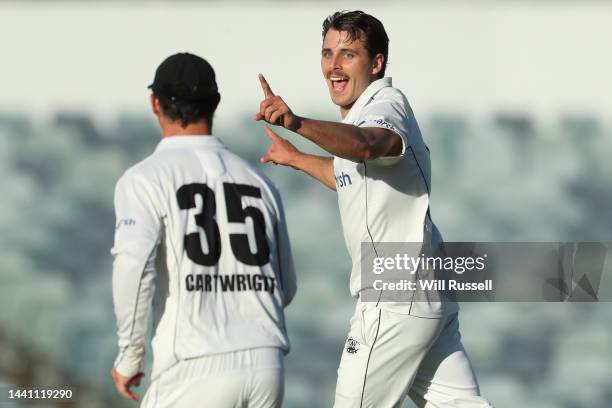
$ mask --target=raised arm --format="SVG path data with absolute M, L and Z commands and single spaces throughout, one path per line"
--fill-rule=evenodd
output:
M 295 115 L 281 97 L 274 94 L 264 77 L 260 73 L 259 78 L 264 94 L 265 99 L 260 103 L 260 111 L 255 115 L 255 120 L 263 120 L 272 124 L 282 126 L 305 137 L 333 155 L 357 162 L 371 160 L 381 157 L 401 155 L 403 146 L 401 138 L 398 134 L 388 129 L 373 127 L 362 127 L 346 124 L 305 118 Z
M 333 155 L 354 161 L 366 161 L 387 156 L 399 156 L 402 152 L 402 144 L 400 136 L 391 130 L 375 127 L 362 127 L 346 124 L 298 117 L 299 126 L 295 131 Z

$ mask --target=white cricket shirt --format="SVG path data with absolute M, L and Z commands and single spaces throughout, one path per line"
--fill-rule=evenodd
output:
M 362 242 L 369 243 L 374 246 L 382 242 L 399 242 L 424 243 L 434 249 L 443 239 L 429 216 L 429 194 L 431 182 L 431 173 L 429 151 L 423 140 L 413 112 L 404 94 L 392 86 L 391 78 L 387 77 L 373 81 L 357 100 L 342 122 L 362 127 L 378 127 L 391 130 L 401 137 L 403 144 L 402 154 L 397 157 L 385 157 L 365 162 L 355 162 L 337 157 L 333 158 L 339 207 L 345 240 L 352 262 L 350 285 L 351 294 L 357 298 L 366 287 L 361 284 Z M 457 308 L 456 302 L 448 302 L 443 299 L 431 299 L 427 302 L 381 303 L 380 306 L 397 312 L 426 317 L 434 317 L 455 312 Z
M 281 199 L 275 186 L 240 157 L 230 152 L 215 136 L 174 136 L 162 139 L 153 154 L 125 172 L 118 182 L 115 193 L 116 227 L 113 255 L 113 298 L 118 327 L 119 351 L 115 366 L 122 375 L 131 376 L 142 370 L 148 316 L 153 305 L 153 378 L 180 360 L 213 354 L 260 347 L 276 347 L 288 352 L 289 346 L 283 311 L 296 292 L 296 279 Z

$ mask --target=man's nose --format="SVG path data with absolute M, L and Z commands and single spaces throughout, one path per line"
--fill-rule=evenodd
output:
M 333 56 L 332 61 L 332 69 L 337 70 L 335 69 L 340 69 L 342 68 L 341 61 L 341 55 L 337 54 Z

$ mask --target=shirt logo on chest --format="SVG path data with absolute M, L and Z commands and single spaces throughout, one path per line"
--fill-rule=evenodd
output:
M 350 185 L 352 185 L 352 181 L 350 176 L 343 171 L 339 174 L 341 175 L 336 175 L 335 178 L 337 188 L 341 188 Z
M 359 342 L 351 337 L 350 336 L 347 340 L 346 345 L 346 352 L 350 354 L 355 354 L 358 352 L 360 344 Z

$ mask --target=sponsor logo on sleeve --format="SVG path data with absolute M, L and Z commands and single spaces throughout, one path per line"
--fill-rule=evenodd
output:
M 125 219 L 120 219 L 117 223 L 115 229 L 117 230 L 121 228 L 122 227 L 129 227 L 134 226 L 136 225 L 136 221 L 132 218 L 123 218 Z
M 369 125 L 374 125 L 374 126 L 383 128 L 391 130 L 397 132 L 397 128 L 394 125 L 382 118 L 371 118 L 369 119 L 361 122 L 358 126 Z

